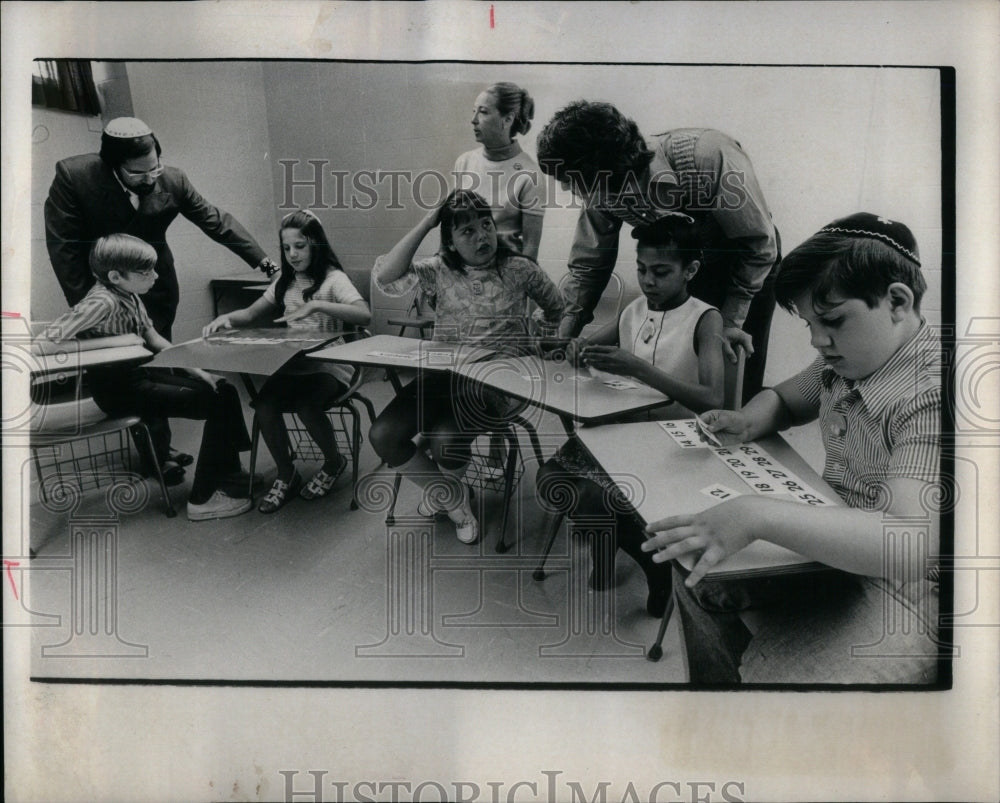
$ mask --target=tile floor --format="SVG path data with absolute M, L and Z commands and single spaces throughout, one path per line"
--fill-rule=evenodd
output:
M 153 488 L 143 509 L 113 519 L 103 490 L 88 491 L 75 512 L 54 512 L 32 499 L 27 537 L 37 553 L 24 577 L 20 621 L 33 626 L 32 677 L 228 682 L 440 684 L 607 684 L 608 688 L 683 683 L 686 677 L 675 617 L 667 631 L 662 660 L 653 663 L 644 657 L 660 623 L 645 614 L 645 579 L 630 558 L 619 553 L 616 591 L 594 592 L 586 587 L 590 555 L 582 538 L 558 538 L 543 582 L 531 578 L 542 547 L 541 512 L 534 495 L 535 460 L 524 442 L 527 469 L 512 505 L 505 555 L 494 552 L 501 511 L 499 493 L 482 494 L 487 536 L 471 548 L 456 541 L 451 523 L 406 517 L 416 504 L 416 492 L 404 482 L 393 528 L 384 522 L 384 491 L 392 481 L 391 472 L 369 477 L 362 510 L 351 510 L 349 471 L 330 497 L 312 502 L 295 500 L 276 515 L 248 514 L 215 522 L 191 523 L 183 515 L 188 484 L 170 490 L 179 516 L 168 519 Z M 566 438 L 557 418 L 537 414 L 535 421 L 547 456 Z M 201 424 L 174 421 L 174 446 L 195 453 Z M 387 382 L 374 381 L 363 390 L 380 410 L 392 395 Z M 367 442 L 362 447 L 361 474 L 375 470 L 378 462 Z M 262 446 L 259 467 L 271 479 L 273 464 Z

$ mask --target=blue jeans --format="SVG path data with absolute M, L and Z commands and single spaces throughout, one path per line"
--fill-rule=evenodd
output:
M 936 638 L 938 606 L 937 589 L 925 580 L 904 592 L 892 590 L 885 581 L 832 570 L 735 581 L 702 580 L 693 590 L 683 585 L 688 573 L 675 566 L 674 586 L 692 684 L 706 685 L 750 683 L 855 684 L 933 684 L 937 678 L 939 654 Z M 752 610 L 760 625 L 753 634 L 738 614 Z

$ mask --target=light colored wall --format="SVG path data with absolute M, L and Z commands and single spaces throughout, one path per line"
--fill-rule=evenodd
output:
M 279 258 L 271 181 L 272 165 L 265 110 L 266 103 L 261 64 L 250 62 L 128 63 L 128 73 L 135 115 L 147 122 L 156 134 L 163 149 L 163 162 L 183 169 L 198 192 L 210 202 L 236 217 L 272 258 Z M 196 336 L 211 317 L 211 301 L 207 283 L 211 278 L 237 274 L 251 276 L 251 268 L 226 248 L 214 242 L 180 215 L 169 229 L 168 240 L 175 257 L 180 288 L 180 302 L 172 336 L 175 342 Z

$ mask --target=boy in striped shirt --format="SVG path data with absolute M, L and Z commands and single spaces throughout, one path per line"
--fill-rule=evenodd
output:
M 241 469 L 239 453 L 251 447 L 238 395 L 234 386 L 199 369 L 188 369 L 189 376 L 179 376 L 166 371 L 139 367 L 89 368 L 88 375 L 94 402 L 110 416 L 138 415 L 144 419 L 178 417 L 205 421 L 193 484 L 187 506 L 188 518 L 194 521 L 230 517 L 247 511 L 251 505 L 249 498 L 229 493 L 236 488 L 246 488 L 247 478 Z M 139 335 L 154 354 L 172 345 L 156 331 L 139 295 L 148 291 L 157 278 L 155 249 L 143 240 L 127 234 L 111 234 L 96 241 L 89 255 L 89 265 L 98 281 L 78 304 L 47 327 L 42 337 L 55 342 L 75 337 L 85 338 L 129 334 Z M 167 444 L 156 444 L 157 454 L 166 454 Z
M 931 683 L 937 678 L 937 591 L 926 576 L 938 553 L 937 515 L 928 505 L 938 484 L 941 420 L 940 345 L 919 313 L 925 288 L 914 237 L 905 225 L 862 212 L 832 223 L 784 257 L 775 286 L 779 304 L 804 319 L 820 357 L 800 374 L 756 395 L 741 412 L 714 411 L 704 416 L 709 429 L 726 445 L 754 440 L 789 426 L 819 420 L 826 453 L 823 477 L 846 503 L 846 507 L 815 507 L 751 495 L 737 497 L 693 516 L 674 516 L 648 525 L 652 536 L 643 546 L 658 563 L 690 554 L 695 560 L 690 574 L 677 567 L 674 581 L 692 683 Z M 759 538 L 788 548 L 838 571 L 729 582 L 703 580 L 706 570 Z M 752 635 L 737 613 L 752 607 L 760 625 Z

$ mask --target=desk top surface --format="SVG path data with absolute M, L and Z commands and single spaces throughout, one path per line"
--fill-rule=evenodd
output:
M 642 520 L 647 523 L 669 516 L 697 513 L 719 502 L 707 491 L 722 486 L 741 495 L 755 492 L 742 480 L 708 447 L 682 448 L 664 429 L 661 422 L 642 423 L 609 425 L 578 431 L 577 437 L 628 498 Z M 710 570 L 709 575 L 718 578 L 739 577 L 816 569 L 821 565 L 787 549 L 765 541 L 756 541 L 748 547 Z M 774 435 L 755 443 L 787 471 L 827 498 L 833 504 L 841 504 L 837 494 L 780 436 Z
M 669 397 L 635 380 L 607 375 L 593 376 L 585 370 L 578 370 L 564 360 L 547 360 L 534 356 L 500 358 L 481 363 L 460 365 L 456 371 L 474 381 L 524 400 L 541 408 L 584 424 L 594 424 L 628 414 L 654 409 L 670 403 Z
M 14 357 L 12 364 L 24 363 L 33 379 L 38 379 L 50 375 L 89 368 L 146 362 L 154 356 L 146 349 L 140 338 L 132 335 L 84 340 L 69 339 L 58 343 L 47 341 L 33 341 L 29 352 L 23 353 L 20 359 L 16 359 L 5 343 L 5 361 Z M 15 347 L 23 351 L 18 343 Z
M 248 329 L 221 330 L 206 338 L 196 338 L 173 346 L 157 354 L 149 364 L 150 367 L 190 368 L 268 376 L 272 375 L 291 359 L 306 350 L 317 347 L 339 336 L 335 333 L 322 333 L 309 330 L 283 328 L 267 329 Z
M 382 367 L 450 371 L 463 364 L 488 359 L 494 352 L 483 348 L 455 343 L 424 340 L 383 334 L 317 350 L 308 354 L 309 358 L 323 361 Z

